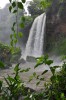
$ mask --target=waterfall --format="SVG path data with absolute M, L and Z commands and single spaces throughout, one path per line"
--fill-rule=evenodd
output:
M 31 28 L 28 39 L 26 46 L 24 58 L 26 59 L 27 56 L 39 57 L 40 56 L 43 54 L 43 50 L 44 40 L 45 29 L 46 21 L 46 14 L 44 13 L 42 14 L 36 18 L 35 19 Z

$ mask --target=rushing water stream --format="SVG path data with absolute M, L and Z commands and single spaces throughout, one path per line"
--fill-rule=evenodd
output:
M 44 13 L 42 14 L 36 18 L 35 19 L 31 28 L 28 39 L 26 46 L 24 58 L 26 59 L 27 56 L 39 57 L 40 56 L 43 54 L 43 50 L 44 40 L 45 29 L 46 21 L 46 14 Z

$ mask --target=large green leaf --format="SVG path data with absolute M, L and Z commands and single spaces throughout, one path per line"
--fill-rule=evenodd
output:
M 21 18 L 22 23 L 23 22 L 25 22 L 25 17 L 23 15 Z
M 55 68 L 54 67 L 50 67 L 50 69 L 53 75 L 55 74 Z
M 53 60 L 47 60 L 45 63 L 45 64 L 50 65 L 53 63 Z
M 34 76 L 33 75 L 29 77 L 29 81 L 27 82 L 31 82 L 33 80 Z
M 20 27 L 23 28 L 24 28 L 24 23 L 20 23 Z
M 21 72 L 27 72 L 31 69 L 29 68 L 25 69 L 19 71 Z
M 61 66 L 54 66 L 52 67 L 56 69 L 57 68 L 61 68 Z
M 0 81 L 0 93 L 2 88 L 2 83 L 4 82 Z
M 23 4 L 20 2 L 18 2 L 18 7 L 19 9 L 23 9 Z
M 25 0 L 20 0 L 24 3 L 27 1 Z
M 23 36 L 22 32 L 19 32 L 18 35 L 20 38 Z
M 16 7 L 16 2 L 13 2 L 12 5 L 14 7 Z
M 17 13 L 17 10 L 14 10 L 13 13 Z
M 42 61 L 41 63 L 37 63 L 34 67 L 35 68 L 40 67 L 38 66 L 43 64 L 43 63 Z
M 7 78 L 11 85 L 15 80 L 15 79 L 8 75 L 8 77 Z
M 44 78 L 40 78 L 40 81 L 44 81 Z
M 16 24 L 16 23 L 15 21 L 13 24 L 13 28 Z
M 10 6 L 9 9 L 10 13 L 12 9 L 12 6 Z
M 47 70 L 46 70 L 42 72 L 42 76 L 43 75 L 49 71 Z
M 14 71 L 16 72 L 20 70 L 19 65 L 19 63 L 15 66 Z
M 40 81 L 39 81 L 36 83 L 37 87 L 40 83 Z

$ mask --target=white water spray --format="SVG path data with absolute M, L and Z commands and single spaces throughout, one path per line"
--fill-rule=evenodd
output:
M 46 19 L 46 14 L 44 13 L 42 14 L 36 18 L 35 19 L 31 28 L 28 39 L 26 46 L 24 57 L 26 59 L 27 56 L 39 57 L 40 56 L 43 54 L 43 50 L 44 40 L 45 31 Z

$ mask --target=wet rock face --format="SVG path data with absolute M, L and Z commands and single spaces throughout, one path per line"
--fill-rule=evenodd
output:
M 57 21 L 57 24 L 60 19 L 62 22 L 66 22 L 66 0 L 63 0 L 63 2 L 58 2 L 61 0 L 54 0 L 50 8 L 48 9 L 47 14 L 47 19 L 50 19 L 52 23 L 56 23 Z
M 60 24 L 58 25 L 60 26 L 57 26 L 55 33 L 59 33 L 60 32 L 64 34 L 65 36 L 66 34 L 66 23 L 62 23 Z
M 53 43 L 59 41 L 57 40 L 61 40 L 59 39 L 64 36 L 65 38 L 66 36 L 66 0 L 63 1 L 63 3 L 59 3 L 59 0 L 54 0 L 53 4 L 52 5 L 47 12 L 47 19 L 46 32 L 46 51 L 50 46 L 51 45 L 52 45 L 50 42 L 52 42 Z M 53 46 L 54 45 L 55 45 L 54 43 Z
M 56 26 L 61 24 L 64 25 L 66 25 L 62 23 L 66 23 L 66 0 L 64 0 L 64 2 L 63 3 L 59 3 L 59 0 L 54 0 L 53 4 L 52 5 L 47 12 L 47 24 L 50 23 L 50 24 L 55 26 L 56 24 Z
M 64 1 L 61 5 L 62 9 L 60 15 L 61 20 L 65 23 L 66 23 L 66 0 L 64 0 Z

